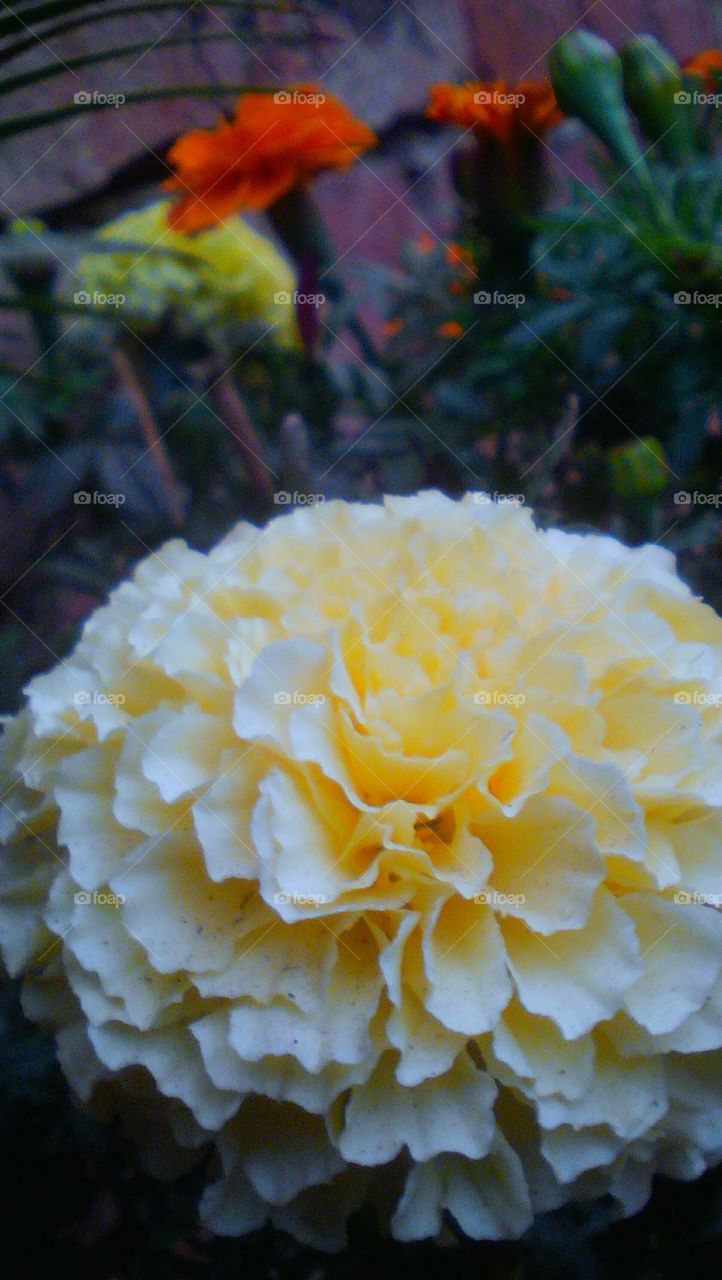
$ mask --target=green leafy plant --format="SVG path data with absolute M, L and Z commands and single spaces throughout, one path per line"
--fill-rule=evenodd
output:
M 554 93 L 564 113 L 584 124 L 599 148 L 592 154 L 600 181 L 595 189 L 574 177 L 564 161 L 567 196 L 528 219 L 527 264 L 501 275 L 491 245 L 476 235 L 471 219 L 459 232 L 471 270 L 464 272 L 440 250 L 408 256 L 403 275 L 387 282 L 392 336 L 384 357 L 396 388 L 411 370 L 413 409 L 442 422 L 444 438 L 463 469 L 524 489 L 537 500 L 558 479 L 574 477 L 587 460 L 597 478 L 590 514 L 611 501 L 639 533 L 651 533 L 665 518 L 659 499 L 693 485 L 715 491 L 719 482 L 719 427 L 722 387 L 719 350 L 722 295 L 722 158 L 719 149 L 721 94 L 716 76 L 711 84 L 680 68 L 669 53 L 649 36 L 634 37 L 619 53 L 596 35 L 576 29 L 561 39 L 548 59 Z M 519 430 L 527 441 L 512 478 L 501 461 Z M 494 440 L 493 456 L 483 441 Z

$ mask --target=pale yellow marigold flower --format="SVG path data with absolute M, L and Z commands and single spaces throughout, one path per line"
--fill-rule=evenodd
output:
M 87 254 L 81 259 L 76 284 L 81 293 L 124 299 L 120 313 L 127 324 L 145 329 L 168 319 L 183 333 L 202 333 L 210 326 L 225 326 L 252 321 L 269 330 L 269 337 L 286 348 L 300 344 L 292 299 L 296 280 L 291 266 L 270 241 L 239 216 L 230 216 L 221 224 L 192 236 L 170 229 L 167 222 L 168 200 L 160 200 L 138 211 L 132 211 L 105 225 L 98 233 L 100 238 L 129 244 L 129 250 Z
M 519 1237 L 536 1211 L 609 1192 L 627 1214 L 645 1203 L 653 1171 L 691 1178 L 722 1157 L 722 837 L 722 621 L 678 580 L 671 555 L 656 546 L 630 550 L 608 537 L 539 531 L 524 508 L 468 496 L 458 504 L 434 492 L 373 505 L 321 504 L 281 516 L 262 530 L 240 524 L 207 556 L 173 540 L 145 561 L 89 621 L 71 658 L 29 685 L 27 706 L 6 728 L 2 746 L 2 946 L 10 970 L 23 975 L 26 1013 L 56 1028 L 60 1059 L 74 1091 L 103 1116 L 118 1115 L 162 1175 L 182 1170 L 212 1146 L 217 1170 L 200 1206 L 204 1221 L 218 1233 L 241 1234 L 269 1221 L 318 1248 L 342 1248 L 347 1215 L 372 1198 L 387 1229 L 402 1241 L 442 1235 L 445 1210 L 474 1239 Z

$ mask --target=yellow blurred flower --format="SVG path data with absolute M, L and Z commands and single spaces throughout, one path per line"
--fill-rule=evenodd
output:
M 606 1192 L 629 1214 L 645 1203 L 653 1172 L 694 1177 L 722 1155 L 722 915 L 712 908 L 722 902 L 722 621 L 680 582 L 671 556 L 655 545 L 629 550 L 612 538 L 538 530 L 518 498 L 470 494 L 460 504 L 432 492 L 375 504 L 307 504 L 259 529 L 242 523 L 207 555 L 174 540 L 148 558 L 91 619 L 70 659 L 29 686 L 27 707 L 7 725 L 0 749 L 2 872 L 0 939 L 10 972 L 23 975 L 26 1013 L 56 1028 L 60 1061 L 75 1091 L 107 1118 L 116 1113 L 159 1172 L 182 1171 L 213 1142 L 220 1174 L 202 1198 L 202 1218 L 216 1232 L 241 1235 L 270 1221 L 317 1248 L 342 1248 L 347 1215 L 370 1196 L 399 1240 L 437 1237 L 447 1211 L 471 1238 L 520 1236 L 536 1211 Z
M 166 319 L 182 333 L 203 333 L 211 326 L 230 326 L 257 321 L 281 346 L 296 346 L 299 340 L 292 300 L 295 287 L 294 271 L 272 242 L 234 214 L 223 223 L 192 236 L 168 228 L 169 200 L 161 200 L 141 210 L 130 212 L 105 225 L 98 234 L 101 239 L 128 243 L 128 251 L 93 253 L 82 258 L 78 270 L 81 288 L 89 294 L 125 296 L 121 317 L 132 327 L 152 328 Z

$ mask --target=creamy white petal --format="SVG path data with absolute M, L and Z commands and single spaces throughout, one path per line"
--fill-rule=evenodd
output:
M 427 1008 L 440 1022 L 451 1030 L 473 1035 L 489 1030 L 495 1023 L 510 998 L 512 991 L 501 932 L 493 913 L 488 906 L 458 899 L 440 898 L 429 914 L 429 926 L 422 943 L 428 990 L 423 1000 Z
M 591 1083 L 594 1069 L 594 1042 L 589 1034 L 573 1040 L 565 1040 L 556 1024 L 551 1020 L 528 1012 L 516 999 L 509 1003 L 493 1032 L 491 1047 L 495 1069 L 507 1083 L 517 1085 L 521 1081 L 529 1081 L 535 1096 L 544 1097 L 555 1093 L 566 1099 L 575 1099 L 583 1095 Z
M 492 904 L 503 914 L 521 919 L 535 932 L 546 935 L 569 929 L 579 929 L 588 919 L 595 893 L 605 876 L 604 860 L 595 843 L 593 821 L 583 809 L 560 797 L 532 796 L 513 820 L 479 821 L 477 830 L 491 852 L 494 866 L 487 889 L 493 892 Z
M 368 1083 L 352 1089 L 344 1114 L 343 1128 L 339 1140 L 339 1151 L 348 1162 L 364 1165 L 388 1164 L 405 1146 L 415 1161 L 427 1161 L 439 1153 L 452 1151 L 475 1159 L 486 1155 L 493 1142 L 495 1130 L 493 1105 L 497 1090 L 492 1078 L 473 1063 L 467 1054 L 462 1053 L 447 1073 L 410 1088 L 398 1082 L 392 1055 L 384 1055 Z
M 127 932 L 144 948 L 151 964 L 162 974 L 183 970 L 204 972 L 226 968 L 233 955 L 236 927 L 243 924 L 245 911 L 255 898 L 254 886 L 242 881 L 232 881 L 216 884 L 206 878 L 201 853 L 178 831 L 148 841 L 135 849 L 109 882 L 111 890 L 123 899 L 119 911 Z
M 217 1129 L 235 1113 L 239 1104 L 238 1095 L 215 1088 L 206 1073 L 198 1046 L 188 1031 L 181 1036 L 177 1029 L 140 1032 L 118 1024 L 110 1024 L 100 1027 L 90 1027 L 87 1034 L 102 1065 L 116 1072 L 135 1065 L 145 1066 L 152 1075 L 163 1093 L 172 1098 L 177 1098 L 188 1106 L 201 1126 L 210 1130 Z
M 504 922 L 503 929 L 509 965 L 522 1003 L 530 1013 L 541 1014 L 556 1021 L 566 1039 L 575 1039 L 584 1034 L 597 1022 L 612 1016 L 621 1005 L 624 994 L 642 971 L 639 955 L 639 945 L 633 923 L 606 890 L 600 888 L 588 921 L 583 928 L 556 934 L 550 939 L 541 938 L 530 931 L 522 922 L 510 919 Z
M 268 1056 L 295 1056 L 307 1071 L 315 1072 L 332 1063 L 346 1065 L 364 1062 L 371 1053 L 369 1027 L 379 1002 L 381 982 L 376 963 L 376 948 L 367 929 L 360 927 L 343 939 L 325 1000 L 308 1014 L 289 1001 L 278 1001 L 265 1006 L 240 1004 L 230 1013 L 229 1042 L 243 1060 L 253 1062 Z
M 722 966 L 722 917 L 713 909 L 702 905 L 673 902 L 646 894 L 629 894 L 620 900 L 621 907 L 635 923 L 645 970 L 625 994 L 625 1006 L 635 1020 L 652 1033 L 668 1032 L 676 1028 L 686 1017 L 700 1009 L 717 982 Z
M 501 1240 L 519 1238 L 531 1224 L 532 1216 L 528 1190 L 519 1157 L 499 1134 L 492 1152 L 480 1161 L 471 1161 L 459 1156 L 440 1156 L 425 1164 L 417 1164 L 409 1175 L 405 1191 L 393 1218 L 393 1235 L 402 1240 L 423 1239 L 437 1234 L 441 1227 L 443 1209 L 448 1210 L 466 1235 L 473 1239 Z
M 117 868 L 118 863 L 137 842 L 137 834 L 129 831 L 115 820 L 112 808 L 114 778 L 117 765 L 117 753 L 112 747 L 89 747 L 63 759 L 58 768 L 55 792 L 60 811 L 57 840 L 69 850 L 69 865 L 73 876 L 80 888 L 91 891 L 98 889 Z

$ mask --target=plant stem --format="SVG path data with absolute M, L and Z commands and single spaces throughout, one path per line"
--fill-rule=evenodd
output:
M 263 446 L 254 428 L 249 415 L 228 371 L 224 371 L 210 388 L 210 397 L 215 403 L 216 410 L 238 445 L 249 480 L 259 496 L 268 501 L 272 501 L 274 492 L 274 474 L 264 458 Z
M 175 525 L 181 526 L 184 518 L 183 505 L 179 488 L 174 475 L 168 455 L 157 427 L 151 407 L 139 377 L 132 358 L 123 349 L 115 348 L 111 356 L 112 366 L 136 410 L 145 440 L 153 456 L 167 494 L 172 520 Z

